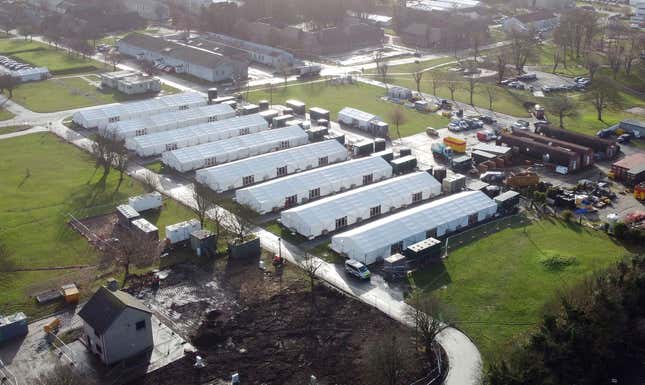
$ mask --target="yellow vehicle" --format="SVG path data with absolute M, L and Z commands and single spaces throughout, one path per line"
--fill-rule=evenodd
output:
M 447 146 L 451 148 L 454 152 L 459 153 L 465 153 L 466 151 L 466 142 L 464 139 L 453 137 L 446 137 L 443 139 L 443 143 Z

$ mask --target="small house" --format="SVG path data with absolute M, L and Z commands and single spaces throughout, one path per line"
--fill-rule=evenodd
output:
M 89 351 L 94 354 L 106 365 L 111 365 L 122 360 L 133 357 L 153 349 L 152 312 L 142 302 L 125 292 L 118 290 L 112 284 L 110 289 L 102 286 L 83 307 L 79 313 L 79 317 L 83 320 L 84 342 Z

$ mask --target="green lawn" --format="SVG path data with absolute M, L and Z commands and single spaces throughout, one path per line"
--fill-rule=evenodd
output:
M 332 119 L 337 119 L 337 114 L 342 108 L 349 106 L 375 114 L 387 122 L 390 111 L 396 108 L 395 104 L 383 101 L 379 98 L 385 95 L 385 89 L 360 83 L 352 85 L 330 85 L 320 82 L 283 88 L 279 86 L 273 91 L 273 103 L 282 103 L 288 99 L 300 99 L 310 107 L 317 106 L 331 111 Z M 436 114 L 422 114 L 402 106 L 407 122 L 400 126 L 401 136 L 407 136 L 424 131 L 427 126 L 438 127 L 446 127 L 448 120 Z M 256 102 L 263 99 L 270 100 L 270 96 L 268 90 L 249 92 L 249 101 Z M 390 137 L 397 138 L 395 126 L 390 125 Z
M 4 39 L 0 41 L 0 54 L 4 55 L 8 55 L 16 53 L 44 49 L 49 47 L 42 43 L 36 41 L 32 41 L 21 39 Z
M 544 310 L 561 289 L 567 289 L 592 273 L 606 267 L 627 254 L 625 249 L 611 240 L 603 233 L 555 220 L 543 220 L 529 225 L 505 230 L 454 250 L 444 262 L 433 267 L 413 274 L 414 281 L 419 288 L 436 293 L 442 301 L 455 312 L 458 327 L 466 332 L 475 342 L 486 360 L 505 354 L 512 345 L 519 343 L 538 322 Z M 575 263 L 559 269 L 547 266 L 543 261 L 554 256 L 575 257 Z
M 0 135 L 9 134 L 9 133 L 13 133 L 29 129 L 32 126 L 26 125 L 17 125 L 13 126 L 10 126 L 0 127 Z
M 411 73 L 428 69 L 428 68 L 456 61 L 454 57 L 442 57 L 435 59 L 427 60 L 416 63 L 403 64 L 397 65 L 390 65 L 388 68 L 388 73 L 394 74 L 395 73 Z M 376 69 L 372 68 L 365 71 L 365 74 L 376 74 L 378 73 Z
M 0 141 L 0 173 L 3 177 L 0 189 L 0 239 L 11 254 L 1 262 L 3 268 L 10 267 L 28 269 L 39 267 L 61 266 L 96 263 L 97 254 L 87 241 L 68 226 L 69 213 L 79 218 L 112 212 L 116 204 L 124 202 L 128 196 L 142 193 L 142 187 L 127 176 L 118 188 L 118 173 L 113 171 L 104 183 L 100 183 L 101 171 L 95 171 L 92 163 L 82 151 L 61 141 L 52 134 L 44 133 L 24 136 Z M 55 288 L 62 283 L 71 281 L 79 283 L 85 295 L 90 284 L 97 279 L 95 269 L 83 270 L 4 272 L 0 268 L 0 308 L 2 313 L 24 311 L 33 316 L 46 314 L 56 308 L 51 306 L 38 307 L 30 296 L 40 291 Z M 167 199 L 161 212 L 149 214 L 148 218 L 160 228 L 160 237 L 164 236 L 164 226 L 194 217 L 189 210 Z
M 14 91 L 14 101 L 35 112 L 53 112 L 97 105 L 148 98 L 156 95 L 147 94 L 130 96 L 113 89 L 100 89 L 81 77 L 72 77 L 70 78 L 54 79 L 38 82 L 25 83 L 18 86 Z M 172 87 L 164 86 L 162 89 L 165 94 L 169 94 L 179 92 Z M 88 80 L 96 81 L 92 77 Z
M 12 57 L 22 62 L 38 67 L 47 67 L 52 75 L 61 75 L 83 73 L 95 71 L 103 67 L 103 64 L 92 59 L 81 58 L 79 55 L 71 55 L 61 49 L 56 50 L 48 46 L 46 49 L 13 54 Z
M 14 114 L 4 108 L 0 108 L 0 121 L 3 121 L 11 119 L 15 116 Z

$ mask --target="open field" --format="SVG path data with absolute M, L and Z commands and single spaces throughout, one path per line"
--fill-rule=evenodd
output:
M 458 327 L 465 331 L 475 342 L 486 360 L 491 359 L 498 354 L 503 356 L 511 346 L 519 342 L 537 324 L 545 307 L 554 299 L 560 289 L 567 289 L 595 271 L 606 267 L 628 254 L 627 250 L 602 233 L 579 226 L 551 219 L 547 219 L 522 227 L 510 228 L 456 249 L 441 263 L 414 274 L 413 279 L 418 287 L 428 292 L 435 292 L 440 299 L 455 312 Z M 557 256 L 565 258 L 575 257 L 575 261 L 568 265 L 559 267 L 549 263 L 549 259 Z
M 10 126 L 0 127 L 0 135 L 1 135 L 18 132 L 26 130 L 32 127 L 28 125 L 16 125 L 14 126 Z
M 13 118 L 15 115 L 9 111 L 3 108 L 0 108 L 0 121 L 8 120 Z
M 344 107 L 349 106 L 375 114 L 387 122 L 389 113 L 398 106 L 384 101 L 379 98 L 385 94 L 385 89 L 364 84 L 344 85 L 331 85 L 322 82 L 288 87 L 275 87 L 272 98 L 274 104 L 283 102 L 289 99 L 297 99 L 307 103 L 308 107 L 318 106 L 327 109 L 331 112 L 331 118 L 335 120 L 339 111 Z M 424 114 L 402 107 L 404 112 L 407 122 L 400 126 L 401 136 L 407 136 L 424 131 L 427 126 L 438 127 L 443 127 L 447 124 L 448 120 L 435 114 Z M 263 99 L 270 100 L 271 96 L 268 90 L 249 92 L 249 101 L 256 102 Z M 394 138 L 397 136 L 395 127 L 390 125 L 390 137 Z
M 84 295 L 98 273 L 95 268 L 83 269 L 32 271 L 28 269 L 79 265 L 94 265 L 97 261 L 97 253 L 88 245 L 87 241 L 67 225 L 70 213 L 79 218 L 104 214 L 113 211 L 115 205 L 124 201 L 129 196 L 143 192 L 142 187 L 126 176 L 119 187 L 117 171 L 111 172 L 105 181 L 101 181 L 101 172 L 95 170 L 87 155 L 76 148 L 60 141 L 51 134 L 34 134 L 0 141 L 0 173 L 3 177 L 3 182 L 0 186 L 0 239 L 11 254 L 0 263 L 4 271 L 0 271 L 0 307 L 4 314 L 22 310 L 33 317 L 53 310 L 51 306 L 38 307 L 30 296 L 36 293 L 70 281 L 80 284 Z M 160 213 L 149 214 L 147 218 L 159 227 L 162 237 L 165 225 L 192 218 L 191 211 L 168 199 Z M 7 272 L 11 270 L 23 269 L 28 271 Z M 115 277 L 119 277 L 120 273 L 114 272 Z
M 52 112 L 92 106 L 147 98 L 157 96 L 156 94 L 132 95 L 127 95 L 113 89 L 98 89 L 94 83 L 99 81 L 90 75 L 64 78 L 20 84 L 14 91 L 14 96 L 12 100 L 35 112 Z M 179 91 L 164 85 L 161 90 L 165 94 L 171 94 Z
M 83 58 L 75 54 L 71 55 L 62 48 L 58 49 L 39 42 L 29 41 L 22 39 L 0 40 L 0 54 L 10 56 L 19 61 L 38 67 L 47 67 L 53 75 L 84 73 L 96 71 L 102 68 L 104 65 L 90 58 Z
M 425 70 L 431 67 L 452 62 L 456 61 L 454 57 L 443 57 L 435 59 L 427 60 L 416 63 L 405 64 L 395 65 L 390 65 L 388 68 L 388 73 L 411 73 Z M 365 74 L 378 74 L 377 69 L 373 68 L 365 71 Z

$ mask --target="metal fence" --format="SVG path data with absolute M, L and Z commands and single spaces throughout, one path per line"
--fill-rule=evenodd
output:
M 524 227 L 531 223 L 531 220 L 520 214 L 504 217 L 478 226 L 464 231 L 447 238 L 445 244 L 445 253 L 446 255 L 455 249 L 486 237 L 497 232 L 510 228 Z

